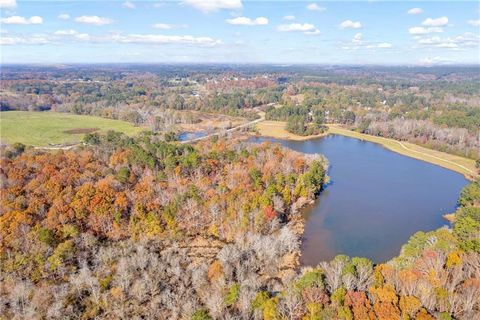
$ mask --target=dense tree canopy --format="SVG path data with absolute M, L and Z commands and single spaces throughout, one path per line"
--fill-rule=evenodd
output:
M 288 254 L 296 254 L 298 238 L 287 226 L 300 203 L 313 199 L 322 187 L 325 175 L 325 163 L 322 157 L 306 156 L 270 144 L 254 145 L 240 142 L 227 145 L 224 138 L 194 146 L 164 142 L 151 133 L 132 139 L 114 131 L 104 136 L 92 134 L 86 136 L 87 146 L 74 151 L 44 152 L 12 146 L 2 159 L 0 222 L 1 241 L 0 246 L 2 296 L 17 294 L 15 284 L 22 279 L 38 288 L 70 281 L 77 275 L 84 281 L 99 281 L 99 290 L 112 289 L 111 295 L 123 288 L 123 294 L 128 293 L 125 286 L 110 285 L 122 264 L 115 256 L 111 272 L 102 261 L 95 262 L 93 275 L 91 262 L 103 259 L 102 250 L 118 250 L 123 246 L 133 251 L 139 245 L 147 246 L 144 250 L 162 251 L 167 243 L 188 244 L 191 238 L 200 237 L 218 242 L 221 246 L 210 249 L 216 251 L 227 243 L 243 243 L 242 237 L 250 233 L 249 242 L 257 237 L 260 244 L 279 242 L 277 252 L 270 247 L 258 248 L 259 254 L 274 254 L 262 269 L 268 267 L 272 276 L 280 266 L 277 260 Z M 189 264 L 185 251 L 173 249 L 172 254 L 179 255 L 181 268 Z M 73 312 L 102 313 L 101 308 L 95 311 L 88 305 Z M 7 314 L 27 312 L 27 305 L 16 311 L 12 303 Z M 234 304 L 238 289 L 233 288 L 228 303 Z M 66 297 L 55 301 L 70 305 Z M 156 255 L 153 259 L 163 259 Z
M 234 70 L 226 66 L 181 67 L 106 66 L 94 71 L 86 67 L 6 67 L 2 69 L 0 110 L 50 110 L 122 119 L 138 124 L 149 124 L 153 131 L 133 138 L 115 132 L 87 134 L 82 145 L 71 150 L 41 151 L 19 144 L 0 147 L 0 319 L 302 319 L 385 319 L 477 319 L 480 311 L 480 179 L 462 190 L 451 227 L 414 234 L 393 260 L 376 265 L 366 258 L 341 256 L 313 267 L 299 268 L 300 244 L 304 226 L 299 208 L 313 201 L 326 180 L 326 161 L 321 155 L 305 155 L 267 143 L 254 145 L 236 138 L 213 138 L 194 145 L 176 143 L 176 134 L 170 131 L 170 124 L 197 123 L 196 110 L 253 118 L 265 110 L 267 119 L 285 121 L 289 131 L 305 136 L 322 132 L 325 123 L 337 123 L 365 133 L 409 141 L 476 159 L 480 158 L 479 121 L 479 75 L 467 68 L 333 68 L 301 67 L 251 66 Z
M 130 139 L 117 133 L 111 132 L 107 135 L 88 139 L 93 145 L 76 150 L 47 153 L 13 145 L 2 159 L 2 197 L 0 221 L 1 242 L 0 303 L 5 318 L 71 318 L 160 318 L 221 319 L 227 317 L 271 319 L 474 319 L 480 310 L 479 181 L 471 184 L 462 191 L 452 230 L 445 228 L 425 233 L 419 231 L 403 247 L 400 255 L 388 263 L 375 265 L 367 259 L 338 256 L 333 260 L 297 272 L 295 268 L 299 250 L 298 214 L 296 208 L 319 192 L 325 178 L 325 161 L 320 157 L 308 157 L 270 144 L 254 145 L 238 142 L 229 147 L 223 139 L 194 146 L 162 142 L 155 134 Z

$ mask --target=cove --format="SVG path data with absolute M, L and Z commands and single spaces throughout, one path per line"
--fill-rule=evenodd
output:
M 253 142 L 271 141 L 303 153 L 319 153 L 326 156 L 330 164 L 328 174 L 331 180 L 319 196 L 314 204 L 304 209 L 305 227 L 301 260 L 301 265 L 314 266 L 321 261 L 329 260 L 339 254 L 371 258 L 376 263 L 384 262 L 399 254 L 402 245 L 417 231 L 430 231 L 449 224 L 441 215 L 453 212 L 456 208 L 456 202 L 461 190 L 468 182 L 461 174 L 418 160 L 392 152 L 377 144 L 339 135 L 329 135 L 318 139 L 303 141 L 291 141 L 260 137 L 252 138 Z

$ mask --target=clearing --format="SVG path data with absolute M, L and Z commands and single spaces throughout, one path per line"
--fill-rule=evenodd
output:
M 309 136 L 302 136 L 291 133 L 286 130 L 285 129 L 286 122 L 265 120 L 256 124 L 256 128 L 260 135 L 265 136 L 281 139 L 291 140 L 296 141 L 303 141 L 324 136 L 329 133 L 322 133 L 317 135 Z
M 198 123 L 186 124 L 178 124 L 177 127 L 182 131 L 192 132 L 201 131 L 210 131 L 220 129 L 226 129 L 238 126 L 248 121 L 241 117 L 235 117 L 221 114 L 217 114 L 198 111 L 189 110 L 187 111 L 177 111 L 178 113 L 187 112 L 193 115 L 200 120 Z
M 52 112 L 48 111 L 42 112 L 10 111 L 0 112 L 0 141 L 3 143 L 12 143 L 19 142 L 27 145 L 40 146 L 46 146 L 56 144 L 71 144 L 81 142 L 86 132 L 104 132 L 110 130 L 120 131 L 128 135 L 134 135 L 146 129 L 137 126 L 136 128 L 133 124 L 123 121 L 91 116 Z

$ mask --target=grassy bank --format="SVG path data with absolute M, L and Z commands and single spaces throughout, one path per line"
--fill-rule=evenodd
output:
M 324 133 L 316 135 L 310 136 L 300 136 L 289 132 L 285 130 L 285 122 L 275 121 L 263 121 L 256 124 L 256 128 L 260 135 L 265 136 L 281 139 L 299 141 L 303 141 L 324 136 L 329 133 Z
M 86 132 L 104 132 L 108 130 L 113 130 L 123 132 L 126 134 L 131 135 L 141 132 L 145 128 L 135 127 L 130 123 L 123 121 L 90 116 L 50 112 L 35 112 L 9 111 L 0 113 L 0 141 L 3 143 L 12 143 L 19 142 L 27 145 L 40 146 L 47 146 L 51 144 L 76 143 L 81 141 Z
M 327 134 L 337 134 L 355 138 L 379 144 L 390 150 L 406 156 L 431 163 L 454 171 L 463 174 L 466 178 L 471 180 L 475 179 L 478 175 L 474 160 L 442 152 L 430 149 L 406 142 L 401 142 L 396 140 L 359 133 L 341 127 L 337 125 L 329 125 L 329 130 Z M 310 136 L 306 137 L 298 136 L 288 132 L 284 128 L 286 122 L 270 121 L 265 121 L 256 125 L 260 135 L 283 139 L 302 141 L 326 135 Z
M 389 139 L 360 133 L 349 130 L 336 125 L 329 125 L 329 134 L 338 134 L 364 140 L 380 144 L 390 150 L 413 158 L 435 164 L 462 174 L 467 178 L 472 179 L 478 176 L 475 166 L 475 162 L 474 160 L 430 149 L 406 142 L 401 142 L 393 139 Z

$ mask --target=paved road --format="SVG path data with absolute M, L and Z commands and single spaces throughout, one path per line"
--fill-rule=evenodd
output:
M 250 126 L 265 120 L 265 119 L 266 118 L 262 117 L 259 119 L 257 119 L 241 125 L 225 130 L 226 131 L 216 132 L 202 137 L 181 141 L 180 143 L 184 144 L 187 143 L 193 143 L 202 140 L 207 139 L 220 134 L 223 133 L 227 133 L 243 128 Z
M 261 118 L 226 130 L 225 131 L 217 132 L 202 137 L 181 141 L 180 143 L 184 144 L 187 143 L 192 143 L 218 135 L 222 133 L 228 133 L 236 130 L 242 128 L 250 126 L 265 120 L 265 119 L 266 118 L 262 117 Z M 77 144 L 66 146 L 51 146 L 39 147 L 35 147 L 35 149 L 46 150 L 68 150 L 76 147 L 82 144 L 83 143 L 77 143 Z
M 193 143 L 202 140 L 207 139 L 219 134 L 224 133 L 228 133 L 236 130 L 242 128 L 250 126 L 265 120 L 265 116 L 261 115 L 261 118 L 226 130 L 221 132 L 216 132 L 202 137 L 181 141 L 182 144 L 189 143 Z M 460 167 L 474 176 L 478 175 L 468 168 L 462 165 L 443 158 L 437 157 L 433 155 L 423 153 L 419 151 L 411 149 L 406 146 L 401 142 L 397 140 L 391 139 L 396 142 L 403 148 L 409 151 L 424 155 L 425 156 L 434 158 L 451 164 Z M 83 143 L 78 143 L 78 144 L 60 147 L 35 147 L 35 149 L 52 150 L 68 150 L 78 146 Z
M 84 143 L 79 143 L 75 144 L 66 146 L 53 146 L 37 147 L 39 146 L 34 147 L 35 149 L 44 150 L 69 150 L 73 148 L 83 144 Z

